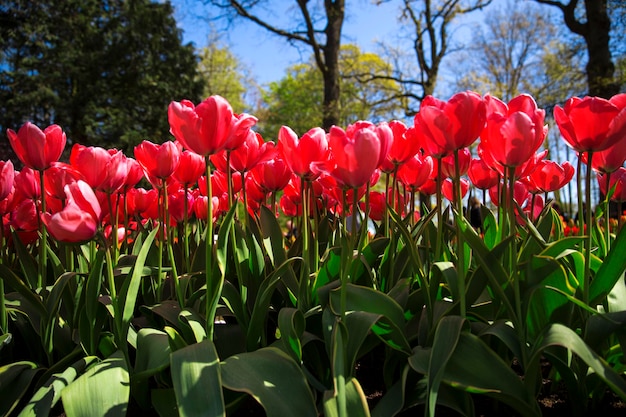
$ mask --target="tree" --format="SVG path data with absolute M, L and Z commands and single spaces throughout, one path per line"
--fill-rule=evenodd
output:
M 620 91 L 620 80 L 615 77 L 615 65 L 612 58 L 611 45 L 611 19 L 608 12 L 607 4 L 609 0 L 585 0 L 583 4 L 577 0 L 569 0 L 564 3 L 557 0 L 534 0 L 539 3 L 556 7 L 561 11 L 565 24 L 571 32 L 581 36 L 584 40 L 587 48 L 588 58 L 586 68 L 588 95 L 609 98 Z M 623 3 L 613 3 L 618 11 L 624 7 Z M 579 9 L 579 3 L 584 10 L 584 17 L 580 16 Z
M 358 120 L 369 120 L 375 122 L 388 120 L 401 115 L 402 109 L 398 104 L 397 97 L 401 91 L 399 86 L 396 82 L 386 79 L 392 72 L 392 67 L 378 55 L 371 53 L 362 53 L 356 45 L 343 45 L 339 56 L 340 88 L 338 125 L 345 126 Z M 266 138 L 275 138 L 281 125 L 288 125 L 300 135 L 321 123 L 320 117 L 323 104 L 323 91 L 320 73 L 312 60 L 307 63 L 295 65 L 288 69 L 287 76 L 276 82 L 272 82 L 263 94 L 264 107 L 255 112 L 260 118 L 259 128 Z M 372 81 L 361 82 L 363 74 L 378 75 L 382 77 Z
M 552 24 L 553 17 L 529 3 L 510 2 L 498 8 L 492 8 L 486 14 L 482 24 L 473 28 L 473 35 L 469 43 L 457 57 L 457 68 L 467 68 L 459 72 L 463 74 L 456 82 L 457 89 L 463 90 L 467 89 L 474 90 L 482 94 L 488 93 L 503 100 L 508 101 L 521 93 L 531 94 L 541 107 L 550 107 L 584 91 L 584 73 L 579 64 L 583 46 L 574 39 L 566 39 L 558 34 L 558 28 Z
M 191 45 L 182 45 L 181 34 L 172 15 L 173 10 L 169 2 L 155 3 L 148 0 L 114 0 L 91 2 L 76 0 L 49 0 L 40 2 L 15 0 L 4 3 L 0 11 L 2 53 L 0 57 L 0 126 L 4 135 L 7 128 L 15 129 L 28 119 L 43 127 L 53 123 L 61 125 L 67 133 L 69 141 L 92 145 L 96 144 L 129 148 L 143 139 L 161 141 L 169 138 L 166 112 L 169 101 L 187 98 L 199 101 L 201 86 L 196 75 L 197 62 Z
M 407 115 L 412 115 L 416 113 L 419 103 L 425 96 L 434 94 L 443 58 L 455 49 L 451 45 L 451 32 L 453 22 L 460 16 L 482 9 L 491 3 L 491 0 L 402 0 L 400 21 L 402 29 L 402 36 L 399 46 L 394 48 L 384 45 L 385 55 L 394 63 L 395 73 L 391 79 L 401 84 L 404 90 L 403 95 Z M 385 0 L 379 0 L 380 4 Z
M 220 95 L 227 99 L 235 111 L 240 112 L 247 108 L 246 97 L 254 88 L 246 76 L 246 70 L 228 48 L 224 45 L 213 35 L 209 40 L 208 45 L 200 51 L 200 59 L 198 67 L 198 71 L 204 87 L 203 93 L 203 97 L 208 97 L 212 95 Z
M 265 2 L 258 0 L 210 0 L 210 3 L 226 13 L 216 18 L 226 18 L 230 21 L 237 16 L 254 23 L 274 34 L 282 37 L 290 43 L 297 43 L 310 48 L 317 68 L 322 76 L 323 89 L 322 112 L 322 127 L 328 129 L 333 125 L 337 125 L 339 121 L 340 77 L 339 68 L 339 55 L 345 10 L 345 0 L 325 0 L 321 6 L 318 2 L 312 2 L 305 0 L 296 0 L 294 6 L 298 13 L 290 19 L 281 19 L 287 21 L 286 26 L 282 26 L 279 19 L 265 16 L 262 12 Z M 288 12 L 277 14 L 284 16 Z

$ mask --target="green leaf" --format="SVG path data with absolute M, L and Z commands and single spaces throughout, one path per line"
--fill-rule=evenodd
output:
M 555 323 L 548 326 L 542 334 L 533 348 L 533 356 L 531 361 L 538 361 L 540 356 L 545 349 L 551 346 L 560 346 L 569 350 L 577 355 L 619 396 L 623 399 L 626 399 L 626 381 L 618 374 L 597 354 L 571 329 L 561 324 Z
M 47 317 L 48 314 L 45 306 L 38 295 L 36 294 L 28 287 L 24 283 L 13 271 L 3 264 L 0 264 L 0 279 L 4 280 L 5 284 L 6 284 L 15 291 L 19 293 L 24 299 L 27 302 L 36 310 L 41 317 Z
M 405 321 L 403 309 L 388 295 L 370 288 L 350 284 L 346 284 L 346 312 L 363 312 L 375 314 L 379 317 L 372 329 L 373 332 L 392 348 L 408 353 L 410 353 L 410 347 L 404 332 Z M 340 310 L 340 289 L 334 289 L 330 294 L 331 308 L 337 314 Z
M 22 242 L 17 232 L 13 230 L 12 233 L 13 241 L 15 249 L 23 274 L 31 289 L 37 289 L 38 271 L 38 264 Z
M 150 250 L 153 241 L 159 229 L 154 228 L 143 243 L 135 261 L 130 279 L 127 279 L 119 295 L 119 305 L 122 306 L 121 331 L 122 331 L 121 340 L 126 340 L 128 332 L 130 326 L 130 322 L 134 315 L 137 298 L 146 259 Z
M 219 359 L 213 342 L 209 340 L 203 340 L 202 342 L 187 346 L 172 353 L 170 362 L 173 383 L 180 416 L 208 416 L 212 417 L 225 416 L 225 408 L 222 390 L 222 382 L 220 371 Z
M 62 372 L 54 374 L 38 389 L 25 407 L 20 413 L 18 417 L 37 416 L 48 416 L 51 410 L 56 404 L 61 397 L 62 390 L 70 384 L 89 366 L 95 362 L 98 358 L 94 356 L 90 356 L 81 359 L 70 366 Z
M 318 415 L 313 397 L 304 374 L 300 368 L 287 354 L 276 348 L 269 347 L 248 353 L 244 353 L 230 357 L 221 364 L 222 385 L 232 391 L 245 392 L 254 397 L 263 407 L 268 417 L 282 417 L 287 416 L 314 417 Z
M 348 416 L 353 417 L 369 417 L 370 415 L 366 397 L 357 379 L 355 378 L 349 378 L 345 384 L 346 406 Z M 338 401 L 337 397 L 333 395 L 333 391 L 326 391 L 324 395 L 324 411 L 326 417 L 339 417 Z
M 286 262 L 282 264 L 271 273 L 261 284 L 255 302 L 251 316 L 246 339 L 246 345 L 250 351 L 256 349 L 261 341 L 265 332 L 265 324 L 268 314 L 272 295 L 276 287 L 281 281 L 282 277 L 290 273 L 292 263 L 301 258 L 289 258 Z
M 626 270 L 626 262 L 624 262 L 624 255 L 626 252 L 626 227 L 622 227 L 615 240 L 609 252 L 600 267 L 590 285 L 590 305 L 594 305 L 600 302 L 609 293 L 616 283 Z
M 207 338 L 206 332 L 202 318 L 196 311 L 186 308 L 180 312 L 179 317 L 179 322 L 187 327 L 182 329 L 185 330 L 190 329 L 194 339 L 192 339 L 188 336 L 187 341 L 191 343 L 194 340 L 197 344 Z M 190 332 L 183 332 L 188 335 Z
M 278 318 L 278 327 L 280 331 L 280 338 L 284 351 L 292 357 L 296 363 L 302 363 L 302 345 L 301 340 L 305 327 L 305 319 L 303 314 L 300 310 L 293 308 L 283 308 L 279 311 Z
M 467 332 L 462 332 L 453 354 L 449 358 L 442 377 L 442 381 L 451 386 L 472 393 L 484 394 L 507 404 L 524 416 L 540 416 L 540 410 L 534 398 L 528 394 L 525 386 L 509 365 L 505 362 L 477 336 Z M 415 350 L 413 355 L 409 358 L 409 363 L 413 369 L 420 373 L 427 374 L 432 353 L 432 348 Z
M 5 416 L 9 415 L 19 402 L 26 392 L 30 385 L 33 378 L 38 373 L 38 366 L 33 362 L 21 361 L 16 362 L 0 367 L 0 393 L 2 393 L 0 403 L 0 415 Z
M 93 366 L 71 384 L 64 388 L 61 394 L 64 409 L 68 417 L 96 417 L 100 416 L 113 417 L 117 416 L 124 417 L 127 411 L 130 392 L 130 385 L 129 374 L 124 356 L 121 351 L 117 351 L 107 359 Z
M 434 417 L 437 401 L 439 386 L 441 382 L 448 362 L 457 346 L 465 320 L 461 317 L 457 316 L 449 316 L 441 319 L 436 330 L 428 367 L 428 397 L 427 410 L 429 416 Z
M 153 375 L 169 366 L 170 358 L 170 350 L 168 336 L 165 332 L 149 328 L 139 329 L 137 336 L 137 347 L 134 373 L 133 378 L 142 379 Z

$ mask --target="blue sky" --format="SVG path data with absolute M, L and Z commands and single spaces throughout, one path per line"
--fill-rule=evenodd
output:
M 253 24 L 240 20 L 230 32 L 220 34 L 229 45 L 231 50 L 250 71 L 259 84 L 264 84 L 281 79 L 287 66 L 309 59 L 311 49 L 302 45 L 299 49 L 289 44 L 283 39 Z M 344 43 L 357 43 L 363 51 L 376 52 L 376 42 L 380 40 L 392 40 L 397 32 L 397 19 L 399 12 L 399 2 L 384 3 L 379 6 L 374 5 L 370 0 L 347 0 L 346 17 L 343 29 Z M 189 0 L 172 0 L 176 11 L 175 15 L 183 32 L 185 42 L 192 42 L 199 48 L 205 45 L 210 29 L 210 24 L 198 17 L 202 15 L 203 7 L 200 2 Z M 278 5 L 275 9 L 283 14 L 285 7 L 280 4 L 291 3 L 284 0 L 272 0 L 269 4 Z

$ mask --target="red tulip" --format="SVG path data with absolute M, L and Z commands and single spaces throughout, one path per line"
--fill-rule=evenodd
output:
M 527 162 L 542 144 L 547 132 L 547 126 L 544 126 L 545 111 L 537 108 L 535 101 L 531 96 L 523 94 L 511 100 L 508 105 L 497 99 L 488 95 L 485 99 L 488 114 L 486 127 L 481 135 L 481 144 L 485 152 L 488 152 L 495 162 L 506 167 L 517 167 Z
M 125 162 L 127 173 L 125 180 L 120 189 L 120 191 L 126 193 L 134 188 L 144 176 L 141 166 L 135 159 L 126 157 Z
M 292 173 L 281 154 L 277 154 L 274 158 L 259 164 L 253 169 L 252 174 L 254 179 L 262 188 L 268 192 L 276 192 L 285 188 L 291 178 Z
M 455 156 L 451 154 L 445 157 L 441 158 L 440 166 L 444 177 L 453 178 L 457 176 L 462 176 L 466 174 L 469 168 L 470 163 L 471 159 L 471 151 L 467 148 L 459 150 L 458 154 L 459 164 L 459 172 L 455 174 Z
M 76 143 L 72 148 L 70 155 L 70 164 L 82 174 L 86 183 L 90 185 L 93 189 L 99 189 L 106 181 L 108 177 L 108 165 L 111 159 L 111 155 L 106 149 L 99 147 L 86 147 Z
M 39 229 L 38 209 L 33 199 L 24 199 L 18 202 L 17 201 L 10 215 L 11 221 L 11 226 L 16 230 L 25 232 L 36 231 Z M 29 243 L 23 241 L 24 244 Z
M 44 172 L 44 186 L 46 195 L 61 200 L 65 200 L 66 196 L 65 190 L 65 186 L 70 183 L 75 182 L 80 179 L 84 179 L 81 173 L 69 164 L 57 162 Z
M 238 148 L 232 151 L 230 155 L 230 165 L 233 170 L 239 172 L 246 172 L 251 170 L 259 163 L 269 160 L 276 152 L 274 142 L 265 142 L 260 134 L 250 131 L 245 139 Z
M 134 148 L 135 157 L 144 170 L 148 177 L 152 177 L 164 180 L 172 175 L 179 165 L 181 151 L 174 142 L 168 141 L 160 145 L 148 141 L 144 141 Z
M 353 188 L 358 188 L 368 183 L 379 164 L 381 148 L 381 137 L 385 137 L 390 131 L 389 127 L 381 126 L 377 127 L 370 123 L 351 126 L 345 132 L 342 128 L 335 126 L 331 127 L 329 135 L 329 146 L 332 152 L 329 174 L 346 187 Z
M 187 100 L 180 102 L 171 102 L 168 108 L 168 118 L 172 135 L 186 148 L 202 156 L 208 156 L 224 149 L 231 134 L 234 116 L 230 105 L 227 100 L 220 96 L 215 95 L 208 98 L 197 106 Z
M 433 170 L 433 160 L 431 156 L 423 157 L 417 154 L 401 165 L 398 171 L 398 179 L 407 187 L 414 190 L 418 189 L 427 182 L 431 175 Z
M 15 175 L 14 184 L 15 190 L 22 196 L 27 199 L 36 200 L 41 197 L 40 177 L 38 173 L 29 167 L 25 167 Z
M 452 180 L 446 179 L 442 185 L 442 191 L 445 198 L 452 202 L 456 201 L 455 200 L 455 191 Z M 470 184 L 468 180 L 464 178 L 460 178 L 461 192 L 461 198 L 465 197 L 469 189 Z
M 0 201 L 6 198 L 11 192 L 13 188 L 15 174 L 14 167 L 11 161 L 0 161 Z
M 169 213 L 171 217 L 175 222 L 179 223 L 183 221 L 185 217 L 185 198 L 187 201 L 186 207 L 187 211 L 186 215 L 188 219 L 190 217 L 193 211 L 193 206 L 194 200 L 191 194 L 187 193 L 182 188 L 174 192 L 168 194 Z
M 567 161 L 561 165 L 556 162 L 548 160 L 542 160 L 527 178 L 532 192 L 544 193 L 556 191 L 566 185 L 573 177 L 575 170 L 573 166 Z
M 101 210 L 100 205 L 92 189 L 86 182 L 80 180 L 76 182 L 66 185 L 65 189 L 66 193 L 67 203 L 63 210 L 55 214 L 43 213 L 41 217 L 51 235 L 57 240 L 71 243 L 88 241 L 94 237 L 98 229 L 100 222 Z
M 472 184 L 477 188 L 482 190 L 486 190 L 496 185 L 499 180 L 499 173 L 489 166 L 480 158 L 475 158 L 470 161 L 470 165 L 467 173 Z
M 278 135 L 278 146 L 293 173 L 302 178 L 309 180 L 313 180 L 319 176 L 319 171 L 313 172 L 312 165 L 319 163 L 326 162 L 329 155 L 329 148 L 327 136 L 323 129 L 317 127 L 310 130 L 302 136 L 299 140 L 295 132 L 290 128 L 286 126 L 282 126 Z
M 8 128 L 7 133 L 11 146 L 20 160 L 28 167 L 40 171 L 47 169 L 51 164 L 59 159 L 64 149 L 66 142 L 66 136 L 59 125 L 52 125 L 48 127 L 43 131 L 35 125 L 27 121 L 18 131 L 17 134 L 12 130 Z
M 604 173 L 610 173 L 615 171 L 623 165 L 626 160 L 626 140 L 621 140 L 610 147 L 602 151 L 593 152 L 592 163 L 592 168 L 597 171 Z M 588 153 L 586 152 L 580 155 L 583 163 L 588 164 Z
M 388 167 L 383 164 L 383 171 L 388 172 L 393 171 L 394 167 L 402 164 L 411 158 L 419 152 L 421 144 L 418 132 L 415 128 L 408 128 L 405 124 L 400 121 L 394 120 L 389 123 L 393 136 L 392 144 L 385 160 L 389 163 Z
M 243 114 L 233 115 L 233 122 L 230 134 L 223 149 L 227 151 L 232 151 L 238 148 L 246 139 L 250 130 L 257 122 L 257 118 L 248 114 L 244 113 Z
M 615 186 L 615 189 L 611 199 L 613 201 L 622 202 L 626 201 L 626 168 L 621 167 L 614 172 L 610 174 L 610 183 L 608 188 L 607 185 L 607 174 L 597 174 L 598 182 L 601 192 L 605 195 L 607 195 L 609 190 Z
M 477 140 L 485 125 L 486 109 L 484 101 L 478 94 L 469 91 L 455 94 L 447 102 L 428 96 L 422 101 L 419 112 L 414 119 L 415 128 L 422 133 L 422 146 L 427 154 L 437 158 L 447 155 L 458 149 L 468 147 Z
M 593 152 L 605 150 L 615 144 L 626 136 L 626 94 L 619 94 L 608 100 L 597 97 L 587 97 L 583 98 L 573 97 L 568 100 L 563 108 L 556 106 L 554 112 L 554 116 L 563 137 L 570 147 L 579 152 Z
M 188 186 L 197 182 L 200 177 L 204 174 L 205 168 L 205 161 L 204 157 L 190 151 L 186 150 L 180 154 L 180 162 L 173 174 L 173 177 L 182 184 Z

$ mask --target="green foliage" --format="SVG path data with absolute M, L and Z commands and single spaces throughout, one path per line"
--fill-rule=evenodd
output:
M 185 98 L 199 100 L 201 87 L 196 77 L 196 59 L 191 45 L 182 45 L 182 37 L 174 19 L 172 6 L 168 2 L 157 3 L 146 0 L 88 2 L 51 0 L 39 2 L 16 0 L 4 3 L 0 11 L 2 21 L 0 66 L 0 127 L 3 137 L 7 128 L 18 129 L 27 119 L 42 127 L 55 123 L 62 125 L 71 141 L 91 145 L 128 148 L 147 138 L 157 142 L 169 137 L 167 121 L 163 115 L 170 101 Z
M 370 120 L 375 121 L 389 120 L 402 115 L 402 108 L 399 100 L 400 88 L 397 82 L 383 78 L 392 76 L 392 67 L 379 56 L 373 53 L 361 52 L 357 46 L 350 44 L 341 46 L 339 60 L 341 79 L 340 83 L 341 93 L 339 106 L 340 112 L 339 117 L 340 125 L 345 126 L 358 120 Z M 267 139 L 274 140 L 281 126 L 287 125 L 300 135 L 312 128 L 321 125 L 322 117 L 323 88 L 322 75 L 313 61 L 289 67 L 286 77 L 276 82 L 272 82 L 263 93 L 264 107 L 256 111 L 262 121 L 259 125 L 260 130 Z
M 242 113 L 247 107 L 245 99 L 247 92 L 251 90 L 250 82 L 245 75 L 245 70 L 242 66 L 237 58 L 227 47 L 220 44 L 217 40 L 210 39 L 209 44 L 200 51 L 199 55 L 198 72 L 203 85 L 203 97 L 208 97 L 212 95 L 219 95 L 227 99 L 236 113 Z

